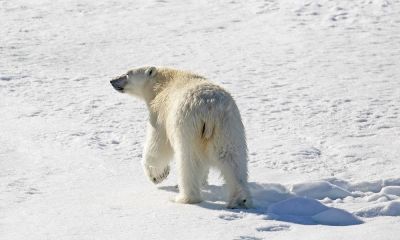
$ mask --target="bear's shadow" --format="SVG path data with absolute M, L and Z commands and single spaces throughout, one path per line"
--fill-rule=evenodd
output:
M 195 205 L 205 208 L 215 210 L 220 210 L 222 209 L 230 211 L 241 211 L 245 210 L 249 212 L 256 212 L 260 213 L 268 208 L 271 204 L 293 197 L 293 195 L 287 191 L 286 187 L 280 184 L 261 184 L 253 182 L 248 184 L 252 197 L 254 207 L 249 209 L 230 209 L 226 208 L 228 198 L 225 185 L 220 186 L 216 185 L 207 185 L 202 188 L 202 195 L 204 201 Z M 178 186 L 177 185 L 173 186 L 161 186 L 158 188 L 165 191 L 172 192 L 178 194 L 179 190 Z
M 221 215 L 222 219 L 230 218 L 234 215 L 241 215 L 244 213 L 253 214 L 259 216 L 267 220 L 276 220 L 284 222 L 295 223 L 305 225 L 318 225 L 316 224 L 325 225 L 350 225 L 363 223 L 362 221 L 345 224 L 340 223 L 338 224 L 326 224 L 319 222 L 320 223 L 314 221 L 311 216 L 281 215 L 269 212 L 268 208 L 272 205 L 286 200 L 299 199 L 284 186 L 280 184 L 261 184 L 252 182 L 248 184 L 252 196 L 253 204 L 253 208 L 245 209 L 230 209 L 226 208 L 227 195 L 225 190 L 225 186 L 209 185 L 203 187 L 202 192 L 203 199 L 204 201 L 196 205 L 203 208 L 228 212 L 228 216 Z M 170 192 L 178 193 L 179 191 L 178 186 L 161 186 L 159 189 Z M 309 199 L 306 201 L 310 201 L 314 204 L 318 201 L 314 199 Z

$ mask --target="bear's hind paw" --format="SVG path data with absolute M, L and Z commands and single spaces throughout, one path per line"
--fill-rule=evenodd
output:
M 200 203 L 202 201 L 201 197 L 192 197 L 181 195 L 179 195 L 175 197 L 174 202 L 178 203 L 187 204 L 193 204 Z
M 227 208 L 232 209 L 243 208 L 247 209 L 252 207 L 252 201 L 250 197 L 246 197 L 248 198 L 243 198 L 233 199 L 228 203 Z

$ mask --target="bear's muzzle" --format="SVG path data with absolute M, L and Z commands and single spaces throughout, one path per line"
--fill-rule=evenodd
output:
M 118 91 L 119 92 L 123 93 L 124 88 L 127 83 L 127 76 L 125 75 L 120 77 L 119 77 L 110 81 L 110 82 L 114 89 Z

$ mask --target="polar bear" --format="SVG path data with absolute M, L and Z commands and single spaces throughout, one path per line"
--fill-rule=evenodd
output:
M 211 166 L 219 169 L 228 189 L 229 199 L 228 208 L 250 207 L 252 202 L 248 187 L 247 148 L 244 128 L 238 108 L 230 94 L 220 86 L 212 83 L 202 76 L 185 71 L 169 68 L 151 66 L 136 68 L 110 81 L 111 85 L 119 92 L 135 96 L 144 100 L 149 111 L 149 119 L 146 140 L 142 162 L 145 173 L 153 183 L 158 184 L 168 176 L 170 169 L 169 164 L 173 156 L 177 160 L 179 193 L 174 202 L 194 204 L 202 201 L 201 188 L 207 181 L 208 171 Z

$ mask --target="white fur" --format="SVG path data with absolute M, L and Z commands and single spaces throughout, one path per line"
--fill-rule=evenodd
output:
M 157 184 L 165 179 L 169 172 L 169 163 L 173 156 L 177 160 L 179 194 L 174 201 L 181 203 L 197 203 L 202 201 L 201 192 L 201 187 L 207 180 L 208 171 L 210 167 L 215 167 L 220 170 L 229 192 L 229 200 L 228 207 L 232 208 L 239 207 L 248 207 L 252 204 L 247 184 L 247 148 L 244 129 L 238 109 L 231 95 L 219 86 L 212 83 L 201 76 L 184 71 L 166 68 L 143 67 L 127 71 L 128 81 L 123 92 L 142 98 L 147 104 L 150 115 L 147 131 L 147 138 L 144 151 L 143 166 L 146 174 L 152 182 Z

